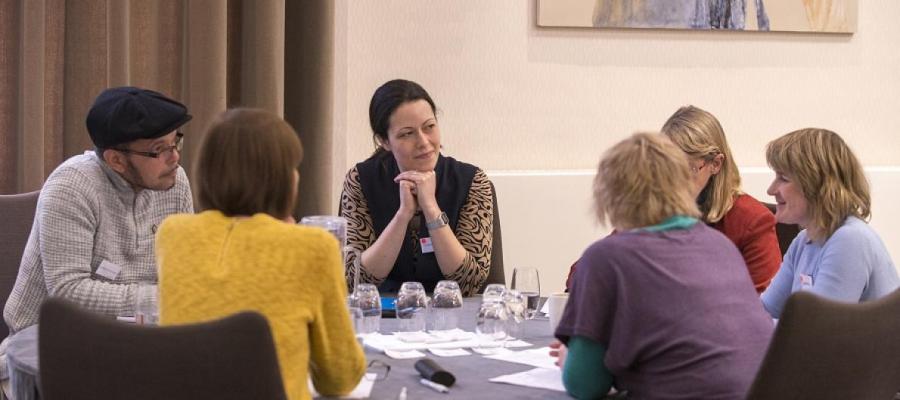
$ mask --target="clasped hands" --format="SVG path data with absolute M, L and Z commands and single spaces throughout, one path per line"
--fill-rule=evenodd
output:
M 399 184 L 400 206 L 400 210 L 406 212 L 410 215 L 414 214 L 417 208 L 424 210 L 435 209 L 439 208 L 435 197 L 436 185 L 436 175 L 434 171 L 431 171 L 404 171 L 397 175 L 393 180 Z

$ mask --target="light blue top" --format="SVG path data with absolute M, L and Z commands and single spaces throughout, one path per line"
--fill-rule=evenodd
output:
M 806 230 L 801 231 L 792 243 L 784 257 L 781 267 L 775 276 L 771 284 L 761 296 L 764 307 L 774 318 L 779 318 L 788 297 L 794 292 L 801 290 L 808 290 L 815 294 L 834 300 L 855 303 L 876 299 L 892 292 L 900 286 L 900 278 L 887 250 L 877 233 L 865 222 L 851 215 L 824 243 L 811 242 L 808 238 Z

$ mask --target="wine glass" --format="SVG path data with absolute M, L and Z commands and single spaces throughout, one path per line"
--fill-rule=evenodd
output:
M 461 291 L 457 282 L 452 280 L 443 280 L 438 282 L 435 288 L 431 302 L 432 328 L 436 331 L 443 331 L 455 329 L 458 326 L 459 312 L 462 308 L 463 302 Z
M 533 319 L 540 305 L 540 290 L 539 275 L 537 269 L 524 267 L 514 268 L 511 284 L 511 288 L 525 296 L 527 300 L 525 310 L 525 315 L 526 319 Z

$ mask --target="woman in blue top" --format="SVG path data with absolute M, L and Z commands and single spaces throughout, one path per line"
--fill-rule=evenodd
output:
M 776 220 L 781 223 L 798 224 L 805 229 L 795 238 L 784 257 L 782 265 L 772 283 L 762 295 L 762 302 L 773 318 L 779 318 L 787 298 L 795 291 L 807 290 L 834 300 L 854 303 L 876 299 L 896 290 L 900 284 L 897 271 L 883 243 L 875 231 L 865 222 L 871 215 L 869 187 L 861 165 L 847 145 L 836 133 L 824 129 L 808 128 L 789 133 L 769 143 L 766 150 L 767 162 L 777 175 L 767 191 L 776 199 Z

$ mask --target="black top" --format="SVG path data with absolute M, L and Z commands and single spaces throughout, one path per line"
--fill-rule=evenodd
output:
M 361 189 L 370 210 L 376 237 L 380 236 L 400 207 L 399 186 L 393 179 L 401 172 L 391 152 L 381 152 L 356 165 L 360 178 Z M 423 254 L 419 240 L 430 236 L 425 224 L 425 219 L 420 210 L 410 221 L 400 252 L 391 271 L 379 287 L 380 292 L 397 292 L 404 281 L 420 281 L 428 292 L 432 292 L 438 281 L 444 279 L 433 252 Z M 440 209 L 447 214 L 450 228 L 455 235 L 460 212 L 467 199 L 473 178 L 477 170 L 475 166 L 440 155 L 435 167 L 436 181 L 436 191 L 435 196 Z

